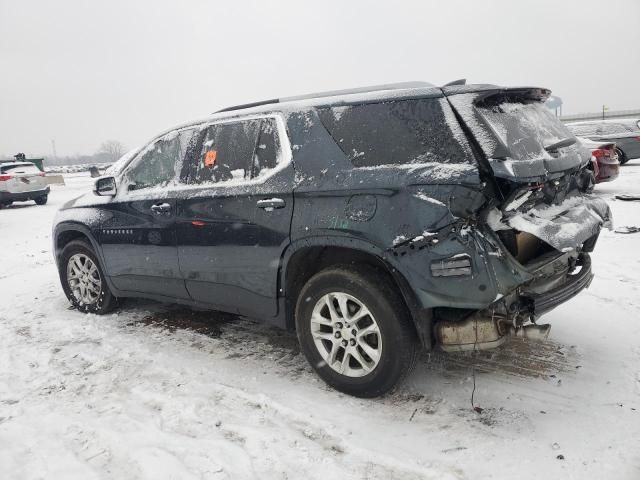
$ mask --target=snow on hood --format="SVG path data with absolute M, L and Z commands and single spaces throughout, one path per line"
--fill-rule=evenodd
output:
M 568 198 L 559 205 L 555 205 L 533 208 L 525 212 L 519 212 L 502 220 L 510 226 L 517 230 L 529 233 L 541 239 L 559 251 L 569 251 L 581 245 L 588 239 L 599 232 L 602 226 L 612 230 L 612 215 L 608 204 L 602 199 L 587 195 L 576 195 Z

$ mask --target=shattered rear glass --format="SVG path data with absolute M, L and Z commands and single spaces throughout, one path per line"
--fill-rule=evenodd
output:
M 529 160 L 549 156 L 544 148 L 566 138 L 574 138 L 573 133 L 555 117 L 553 113 L 539 101 L 511 101 L 504 99 L 501 101 L 495 101 L 481 106 L 477 109 L 487 121 L 503 143 L 509 150 L 511 158 L 518 160 Z

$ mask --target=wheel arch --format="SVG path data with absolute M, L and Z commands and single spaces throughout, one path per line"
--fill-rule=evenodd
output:
M 390 282 L 396 289 L 408 310 L 417 335 L 423 345 L 427 348 L 431 348 L 431 321 L 430 312 L 421 308 L 415 293 L 401 271 L 388 259 L 383 250 L 368 242 L 351 238 L 327 236 L 321 237 L 306 238 L 295 242 L 287 249 L 283 260 L 280 278 L 281 290 L 284 294 L 284 320 L 286 328 L 295 329 L 295 308 L 298 296 L 305 283 L 317 272 L 333 265 L 363 264 L 373 267 L 388 278 Z
M 81 224 L 69 222 L 59 224 L 55 227 L 54 236 L 54 251 L 56 260 L 57 261 L 61 252 L 68 243 L 74 240 L 84 240 L 88 241 L 102 262 L 101 253 L 97 243 L 89 228 Z
M 615 149 L 618 154 L 619 160 L 619 164 L 621 165 L 625 165 L 623 164 L 627 163 L 628 159 L 626 152 L 621 148 L 621 146 L 616 144 Z
M 53 236 L 54 258 L 56 264 L 59 268 L 59 261 L 61 252 L 68 243 L 75 240 L 83 240 L 89 243 L 99 260 L 103 270 L 107 284 L 114 293 L 118 291 L 113 284 L 109 275 L 106 269 L 106 264 L 99 243 L 91 231 L 90 228 L 83 224 L 75 222 L 64 222 L 55 226 Z

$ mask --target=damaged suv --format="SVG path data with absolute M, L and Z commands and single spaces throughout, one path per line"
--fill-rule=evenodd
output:
M 549 327 L 537 324 L 538 317 L 587 288 L 593 278 L 590 256 L 602 227 L 611 224 L 607 203 L 586 194 L 594 186 L 588 156 L 574 136 L 543 105 L 550 91 L 539 88 L 505 88 L 489 85 L 399 84 L 262 102 L 225 109 L 206 119 L 166 131 L 119 165 L 117 175 L 98 178 L 94 193 L 67 203 L 55 219 L 53 240 L 63 290 L 73 305 L 82 312 L 105 313 L 116 306 L 118 297 L 143 297 L 233 313 L 296 330 L 302 350 L 312 367 L 332 387 L 352 395 L 368 397 L 384 394 L 409 372 L 420 349 L 468 350 L 498 347 L 508 335 L 546 335 Z

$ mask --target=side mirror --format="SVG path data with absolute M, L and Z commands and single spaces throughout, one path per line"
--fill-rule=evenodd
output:
M 115 177 L 110 176 L 98 178 L 95 182 L 94 190 L 94 194 L 101 196 L 115 196 L 117 191 L 116 182 Z

